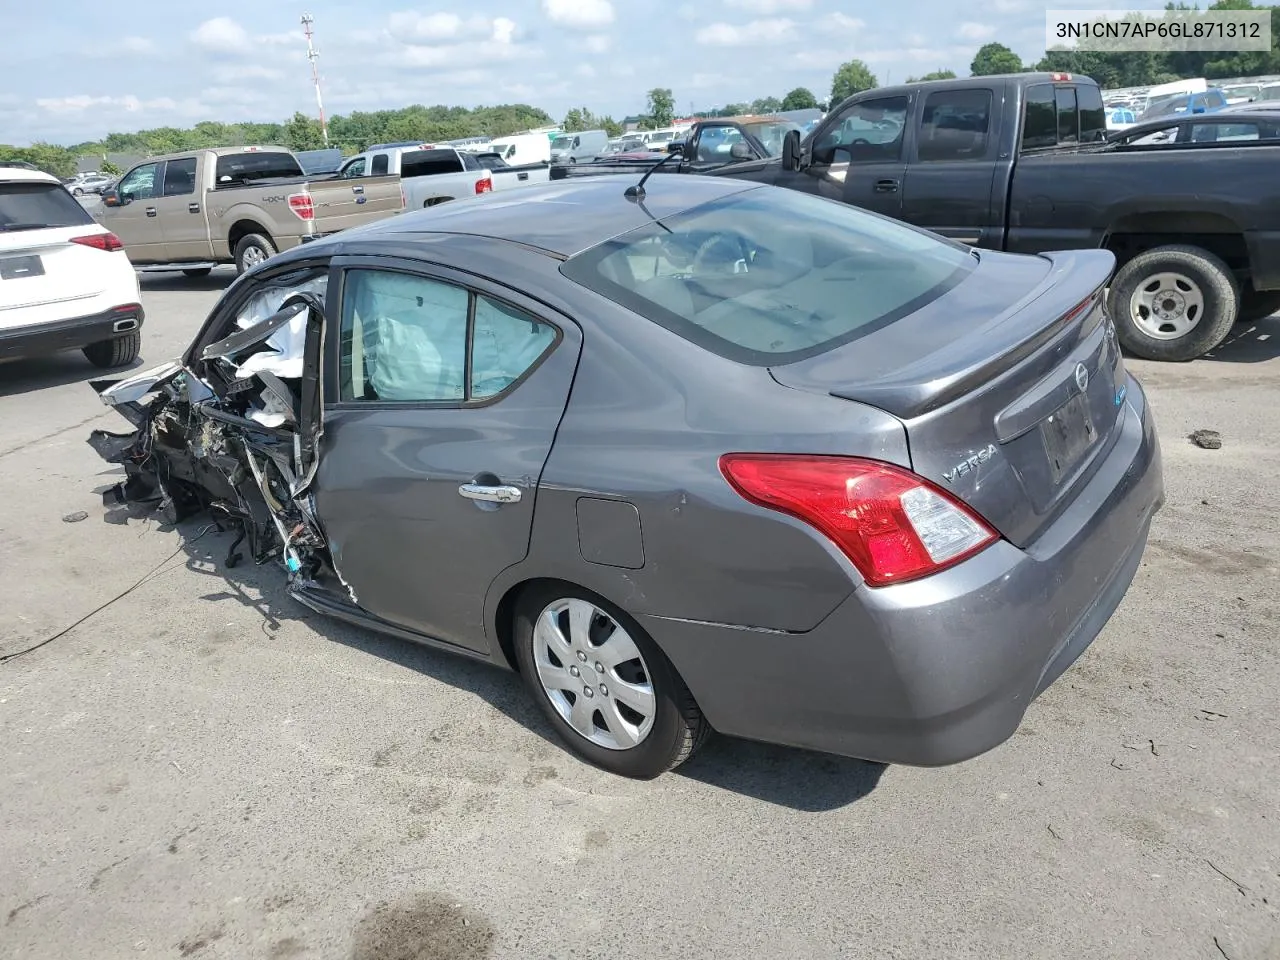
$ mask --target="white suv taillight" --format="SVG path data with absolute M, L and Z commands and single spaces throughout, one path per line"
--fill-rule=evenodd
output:
M 123 242 L 113 233 L 105 232 L 70 238 L 70 242 L 80 245 L 90 247 L 108 252 L 116 252 L 124 249 Z
M 310 221 L 314 220 L 314 207 L 313 198 L 307 193 L 292 194 L 288 198 L 288 204 L 293 213 L 298 216 L 301 220 Z
M 881 462 L 840 455 L 727 454 L 720 459 L 721 473 L 741 496 L 755 504 L 794 516 L 816 528 L 838 546 L 871 586 L 881 586 L 924 577 L 960 562 L 999 539 L 998 534 L 963 504 L 909 470 Z

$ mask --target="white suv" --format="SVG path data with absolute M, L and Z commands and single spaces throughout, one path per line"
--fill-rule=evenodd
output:
M 0 167 L 0 358 L 40 355 L 80 348 L 91 363 L 102 368 L 126 365 L 136 361 L 140 346 L 140 330 L 144 317 L 136 274 L 119 239 L 95 221 L 57 178 L 39 171 Z

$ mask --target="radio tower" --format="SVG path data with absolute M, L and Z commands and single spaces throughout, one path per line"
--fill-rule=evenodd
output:
M 329 147 L 329 140 L 326 121 L 322 99 L 320 82 L 317 64 L 318 53 L 314 48 L 312 43 L 314 18 L 308 13 L 303 13 L 301 21 L 307 41 L 307 58 L 310 62 L 317 103 L 325 147 Z

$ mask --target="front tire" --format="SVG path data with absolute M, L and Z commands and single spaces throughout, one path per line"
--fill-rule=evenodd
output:
M 525 685 L 566 746 L 586 761 L 614 773 L 637 779 L 652 779 L 686 761 L 705 741 L 711 730 L 684 683 L 665 656 L 634 619 L 610 603 L 582 589 L 566 585 L 544 585 L 527 589 L 517 602 L 514 637 L 516 657 Z
M 275 255 L 277 251 L 270 239 L 262 234 L 252 233 L 241 238 L 236 245 L 234 252 L 234 257 L 237 273 L 242 274 Z
M 74 196 L 79 197 L 84 196 L 84 189 L 77 187 L 72 190 Z
M 121 336 L 88 345 L 82 349 L 85 356 L 94 366 L 101 368 L 110 368 L 132 364 L 139 356 L 141 339 L 139 330 L 133 330 Z
M 1170 245 L 1149 250 L 1131 259 L 1117 271 L 1110 288 L 1109 307 L 1121 343 L 1130 353 L 1145 359 L 1176 362 L 1192 360 L 1214 349 L 1227 337 L 1236 319 L 1240 297 L 1239 285 L 1224 261 L 1206 249 L 1183 245 Z

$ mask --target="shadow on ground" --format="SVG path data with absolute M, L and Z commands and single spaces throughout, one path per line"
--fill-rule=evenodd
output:
M 81 351 L 75 350 L 45 356 L 7 360 L 0 363 L 0 397 L 16 395 L 95 379 L 123 377 L 146 364 L 141 359 L 128 366 L 105 369 L 97 367 L 89 362 Z
M 1261 363 L 1280 357 L 1280 314 L 1261 321 L 1237 324 L 1223 343 L 1206 355 L 1203 359 L 1221 362 L 1238 363 Z
M 229 568 L 226 559 L 236 535 L 215 529 L 207 516 L 201 515 L 179 524 L 188 571 L 208 577 L 210 589 L 199 598 L 209 603 L 236 603 L 252 609 L 260 617 L 264 634 L 270 635 L 286 622 L 305 622 L 323 639 L 337 642 L 479 696 L 514 721 L 560 749 L 565 748 L 529 696 L 517 675 L 492 665 L 364 630 L 314 613 L 288 595 L 284 575 L 274 559 L 258 567 L 247 555 Z M 716 736 L 675 774 L 693 781 L 796 810 L 811 812 L 835 809 L 857 801 L 876 788 L 885 765 Z M 114 505 L 105 512 L 104 521 L 115 524 L 152 524 L 159 530 L 172 530 L 139 505 Z

